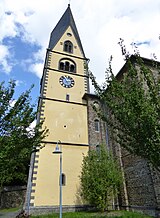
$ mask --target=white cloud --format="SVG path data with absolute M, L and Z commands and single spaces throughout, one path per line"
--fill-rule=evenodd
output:
M 25 70 L 25 71 L 29 71 L 29 72 L 33 73 L 40 79 L 42 76 L 44 64 L 45 51 L 43 46 L 42 48 L 37 51 L 38 52 L 33 52 L 32 57 L 32 59 L 29 59 L 23 60 L 21 64 Z
M 34 131 L 33 131 L 36 125 L 36 120 L 34 120 L 26 130 L 29 132 L 30 132 L 31 135 L 34 135 Z
M 15 80 L 15 81 L 16 86 L 20 86 L 20 85 L 24 84 L 24 82 L 20 80 Z
M 96 76 L 99 82 L 104 81 L 104 72 L 108 62 L 109 56 L 113 54 L 113 64 L 114 72 L 117 73 L 123 64 L 123 62 L 118 44 L 119 38 L 123 38 L 128 49 L 132 52 L 131 42 L 139 42 L 150 41 L 150 45 L 143 45 L 139 46 L 142 56 L 151 58 L 151 53 L 156 53 L 157 57 L 160 58 L 160 43 L 158 39 L 160 32 L 159 24 L 160 16 L 160 4 L 159 0 L 140 0 L 129 1 L 127 0 L 102 0 L 98 1 L 88 0 L 80 0 L 78 1 L 71 1 L 71 8 L 73 13 L 86 55 L 90 60 L 90 68 Z M 57 23 L 67 7 L 67 1 L 65 0 L 14 0 L 5 0 L 1 2 L 0 17 L 1 34 L 0 41 L 2 42 L 5 37 L 14 37 L 18 35 L 23 31 L 23 40 L 30 43 L 36 43 L 42 47 L 34 56 L 35 64 L 31 60 L 29 63 L 29 69 L 41 78 L 43 67 L 42 61 L 45 59 L 45 50 L 48 45 L 50 33 Z M 11 71 L 12 69 L 7 60 L 8 51 L 6 46 L 6 52 L 3 53 L 3 67 L 8 67 L 7 72 Z M 16 26 L 18 22 L 20 26 Z
M 33 129 L 36 125 L 36 120 L 35 120 L 30 124 L 30 128 Z
M 0 44 L 0 66 L 1 66 L 3 71 L 8 74 L 12 69 L 13 65 L 13 64 L 14 63 L 9 61 L 10 57 L 9 47 L 8 47 L 4 45 Z
M 13 100 L 11 101 L 10 102 L 10 106 L 13 107 L 14 107 L 15 104 L 17 100 Z
M 1 31 L 0 38 L 0 42 L 2 42 L 2 40 L 6 37 L 15 37 L 17 34 L 17 28 L 14 22 L 14 16 L 12 12 L 10 15 L 9 11 L 7 15 L 7 13 L 4 12 L 6 11 L 0 11 L 0 21 Z
M 36 74 L 38 78 L 41 78 L 42 77 L 43 69 L 43 65 L 45 64 L 41 63 L 34 63 L 36 64 L 31 64 L 29 68 L 29 71 Z

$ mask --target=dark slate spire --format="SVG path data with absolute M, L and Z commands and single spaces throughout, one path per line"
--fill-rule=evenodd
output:
M 68 7 L 59 21 L 56 26 L 53 30 L 50 37 L 49 48 L 49 49 L 53 49 L 53 48 L 64 33 L 69 26 L 71 26 L 72 30 L 74 34 L 78 44 L 81 50 L 83 55 L 84 55 L 85 58 L 85 56 L 82 45 L 75 22 L 70 8 L 70 4 L 68 4 Z

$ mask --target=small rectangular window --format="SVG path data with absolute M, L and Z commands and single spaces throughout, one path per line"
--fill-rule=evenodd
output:
M 95 131 L 98 132 L 100 131 L 100 125 L 99 120 L 96 120 L 94 121 L 95 125 Z
M 66 101 L 69 101 L 70 99 L 70 98 L 69 94 L 66 94 Z

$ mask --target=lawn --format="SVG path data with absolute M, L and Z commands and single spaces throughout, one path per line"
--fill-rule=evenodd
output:
M 0 209 L 1 214 L 2 213 L 6 213 L 18 211 L 20 208 L 18 207 L 16 208 L 12 208 L 4 209 Z
M 139 213 L 130 212 L 122 211 L 114 211 L 116 212 L 102 213 L 85 212 L 63 213 L 63 218 L 152 218 L 149 216 L 143 215 Z M 59 218 L 59 214 L 52 214 L 48 215 L 34 216 L 30 216 L 33 218 Z

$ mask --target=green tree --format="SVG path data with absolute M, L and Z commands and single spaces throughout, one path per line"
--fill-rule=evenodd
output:
M 106 111 L 95 109 L 101 118 L 106 121 L 113 132 L 114 137 L 121 146 L 125 148 L 131 153 L 142 157 L 149 161 L 158 170 L 160 170 L 159 164 L 160 156 L 160 101 L 159 97 L 160 91 L 160 73 L 159 69 L 160 63 L 154 60 L 152 61 L 140 57 L 139 52 L 135 48 L 135 54 L 131 56 L 128 53 L 122 39 L 121 39 L 119 43 L 126 62 L 124 71 L 115 76 L 112 71 L 112 57 L 109 63 L 109 66 L 106 72 L 106 78 L 102 87 L 98 85 L 92 73 L 90 73 L 90 76 L 94 85 L 96 92 L 100 99 L 105 105 Z
M 81 184 L 81 195 L 83 199 L 87 201 L 90 205 L 92 205 L 98 209 L 98 210 L 103 211 L 108 208 L 108 204 L 116 193 L 122 180 L 122 178 L 119 170 L 118 169 L 117 165 L 112 156 L 107 150 L 105 146 L 101 144 L 98 151 L 96 150 L 89 150 L 88 155 L 83 157 L 82 169 L 80 178 Z
M 30 96 L 31 89 L 21 94 L 12 106 L 14 99 L 15 88 L 16 84 L 12 80 L 6 88 L 4 82 L 0 83 L 0 188 L 5 184 L 12 184 L 17 182 L 21 183 L 25 183 L 27 179 L 30 157 L 33 148 L 39 148 L 40 143 L 47 133 L 46 129 L 40 131 L 42 123 L 39 123 L 34 129 L 30 128 L 31 123 L 36 119 L 36 113 L 34 110 L 34 105 L 29 104 L 31 99 Z

